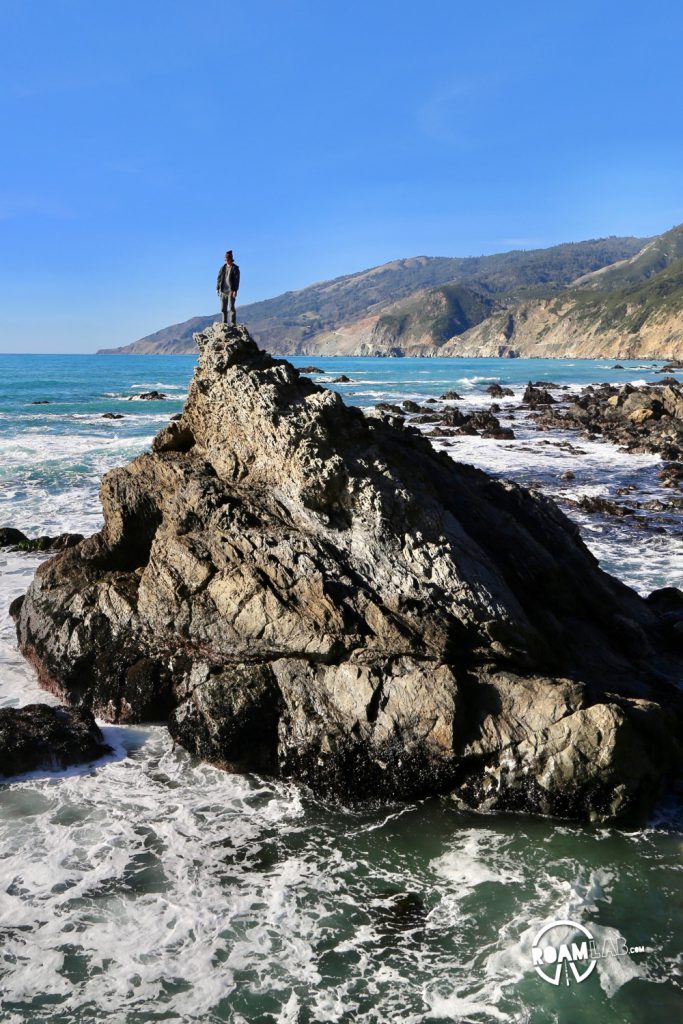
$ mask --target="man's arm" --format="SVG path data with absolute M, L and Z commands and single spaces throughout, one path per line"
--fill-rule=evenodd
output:
M 224 264 L 219 270 L 217 278 L 217 282 L 216 289 L 219 294 L 222 289 L 222 282 L 224 270 Z
M 233 272 L 231 276 L 231 290 L 236 293 L 238 291 L 240 284 L 240 270 L 238 265 L 234 264 L 232 270 Z

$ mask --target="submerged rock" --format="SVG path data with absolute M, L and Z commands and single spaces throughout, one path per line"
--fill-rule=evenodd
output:
M 57 551 L 74 546 L 84 539 L 82 534 L 64 533 L 54 537 L 46 536 L 41 536 L 34 538 L 27 537 L 22 531 L 12 527 L 0 527 L 0 547 L 10 547 L 14 549 L 28 552 L 43 551 Z
M 56 769 L 95 760 L 111 752 L 111 747 L 104 743 L 102 734 L 90 712 L 82 708 L 55 707 L 43 704 L 33 704 L 20 708 L 0 708 L 0 776 L 11 776 L 38 769 Z
M 496 382 L 490 385 L 485 389 L 490 396 L 496 398 L 509 397 L 514 395 L 514 391 L 508 387 L 504 387 Z
M 166 718 L 174 738 L 199 756 L 231 768 L 274 772 L 304 780 L 318 791 L 355 799 L 450 794 L 463 806 L 591 818 L 611 818 L 648 804 L 677 772 L 681 650 L 663 610 L 601 571 L 573 525 L 548 498 L 454 461 L 397 419 L 367 415 L 257 348 L 244 327 L 213 326 L 197 336 L 200 356 L 182 417 L 159 433 L 150 452 L 105 475 L 102 486 L 104 530 L 40 566 L 24 600 L 14 607 L 21 648 L 37 667 L 42 685 L 114 722 Z
M 151 401 L 167 400 L 167 395 L 156 390 L 153 390 L 149 392 L 143 392 L 138 395 L 133 396 L 129 396 L 128 401 L 140 400 Z

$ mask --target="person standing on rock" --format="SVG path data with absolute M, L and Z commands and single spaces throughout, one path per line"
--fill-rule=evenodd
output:
M 240 281 L 240 270 L 238 265 L 234 262 L 232 250 L 228 250 L 225 255 L 225 262 L 220 268 L 217 279 L 217 292 L 221 299 L 221 305 L 224 325 L 228 323 L 228 310 L 230 313 L 230 321 L 232 325 L 236 326 L 236 314 L 235 303 Z

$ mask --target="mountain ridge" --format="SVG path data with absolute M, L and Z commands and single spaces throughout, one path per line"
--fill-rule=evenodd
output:
M 377 345 L 372 342 L 372 333 L 383 312 L 403 300 L 410 302 L 418 293 L 448 285 L 459 284 L 493 300 L 504 298 L 506 303 L 533 295 L 550 295 L 567 286 L 578 277 L 637 254 L 650 239 L 612 237 L 573 243 L 564 243 L 544 249 L 520 250 L 475 257 L 410 257 L 325 281 L 242 307 L 239 314 L 258 342 L 275 354 L 348 354 L 359 347 L 377 354 Z M 217 313 L 188 320 L 162 329 L 126 346 L 99 350 L 104 354 L 185 354 L 194 352 L 193 334 L 217 320 Z

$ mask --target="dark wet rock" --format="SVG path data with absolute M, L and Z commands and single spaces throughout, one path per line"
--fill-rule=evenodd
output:
M 112 420 L 119 420 L 124 418 L 124 415 L 120 413 L 108 412 L 102 414 L 102 418 Z
M 667 587 L 652 592 L 647 599 L 649 605 L 656 609 L 675 641 L 680 643 L 683 639 L 683 592 L 677 588 Z
M 438 404 L 438 400 L 432 397 L 425 399 L 425 404 Z
M 440 422 L 446 426 L 458 428 L 461 433 L 473 436 L 482 435 L 487 431 L 491 437 L 491 433 L 503 429 L 497 417 L 487 410 L 480 410 L 470 413 L 465 413 L 458 409 L 449 409 L 442 413 Z
M 514 391 L 510 388 L 501 386 L 499 383 L 493 383 L 486 388 L 487 393 L 493 397 L 497 398 L 514 396 Z
M 411 400 L 404 400 L 401 404 L 402 408 L 404 411 L 412 414 L 421 412 L 421 406 L 417 403 Z
M 600 496 L 584 496 L 576 502 L 577 507 L 589 513 L 598 513 L 620 518 L 633 515 L 635 510 Z
M 479 434 L 485 438 L 505 439 L 506 440 L 514 439 L 514 432 L 509 428 L 503 428 L 497 417 L 488 411 L 482 410 L 463 416 L 461 427 L 461 432 L 475 434 Z
M 65 707 L 55 707 L 44 704 L 33 704 L 20 708 L 0 708 L 0 775 L 8 777 L 39 769 L 58 769 L 95 760 L 111 752 L 111 748 L 106 744 L 92 714 L 88 710 Z
M 529 382 L 525 390 L 522 401 L 526 405 L 533 407 L 554 404 L 556 400 L 549 393 L 544 387 L 540 387 Z
M 27 541 L 28 539 L 24 533 L 16 528 L 8 527 L 2 527 L 0 530 L 0 547 L 4 547 L 15 546 Z
M 663 373 L 674 371 L 683 370 L 683 360 L 674 360 L 669 362 L 657 370 L 656 372 Z
M 33 661 L 43 686 L 113 722 L 168 719 L 172 735 L 195 755 L 238 770 L 268 771 L 302 780 L 319 792 L 354 799 L 450 794 L 460 806 L 597 819 L 620 818 L 653 801 L 679 774 L 681 651 L 663 611 L 603 572 L 581 540 L 578 529 L 547 497 L 454 461 L 414 430 L 379 416 L 368 416 L 256 347 L 244 327 L 213 326 L 197 337 L 200 355 L 181 420 L 162 429 L 152 451 L 103 476 L 103 531 L 41 565 L 24 600 L 13 605 L 21 650 Z M 452 424 L 486 431 L 496 418 L 484 411 Z
M 442 401 L 450 401 L 461 400 L 461 396 L 454 390 L 449 390 L 440 396 Z
M 669 488 L 678 488 L 683 486 L 683 463 L 670 463 L 665 466 L 659 471 L 658 476 L 663 486 Z
M 177 414 L 173 414 L 170 418 L 170 421 L 174 422 L 175 421 L 180 421 L 182 418 L 182 413 L 175 413 Z
M 347 383 L 352 382 L 352 379 L 347 376 L 343 374 L 336 378 L 331 381 L 331 383 Z
M 422 413 L 420 415 L 416 415 L 411 421 L 412 424 L 445 423 L 452 425 L 448 417 L 448 413 L 438 412 Z
M 82 534 L 63 533 L 54 537 L 42 536 L 35 538 L 29 538 L 20 530 L 9 527 L 0 528 L 0 547 L 10 547 L 14 549 L 30 552 L 39 551 L 59 551 L 76 545 L 84 539 Z
M 379 402 L 375 407 L 376 410 L 383 412 L 388 412 L 399 415 L 402 415 L 404 410 L 398 405 L 393 403 L 385 402 Z
M 566 481 L 571 481 L 575 479 L 575 473 L 570 470 L 566 470 L 560 475 L 560 479 Z
M 29 404 L 36 406 L 40 405 L 41 406 L 50 404 L 49 400 L 34 400 Z
M 156 390 L 151 390 L 153 391 L 140 393 L 139 395 L 129 397 L 128 401 L 140 400 L 149 401 L 158 401 L 167 399 L 167 395 Z
M 624 370 L 625 368 L 623 365 L 619 364 L 615 364 L 612 368 L 612 369 L 617 370 Z
M 427 436 L 440 437 L 449 437 L 454 435 L 457 432 L 451 428 L 438 426 L 427 432 Z
M 302 367 L 298 367 L 299 373 L 306 374 L 321 374 L 325 372 L 318 367 L 314 366 L 306 366 Z

